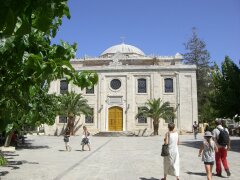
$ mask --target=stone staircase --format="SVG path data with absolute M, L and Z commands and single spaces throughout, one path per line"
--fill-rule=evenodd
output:
M 135 136 L 135 134 L 134 133 L 129 131 L 124 131 L 118 132 L 114 131 L 116 132 L 99 132 L 93 135 L 93 136 L 104 137 L 114 137 L 129 136 Z

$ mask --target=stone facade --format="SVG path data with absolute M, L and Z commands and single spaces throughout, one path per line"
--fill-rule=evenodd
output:
M 111 115 L 109 113 L 111 107 L 118 107 L 122 112 L 122 127 L 121 131 L 128 131 L 135 132 L 146 129 L 149 133 L 153 131 L 152 121 L 149 117 L 146 121 L 135 118 L 139 107 L 142 107 L 148 99 L 160 98 L 164 101 L 169 101 L 172 108 L 176 115 L 174 122 L 178 130 L 187 131 L 191 131 L 193 122 L 198 121 L 197 102 L 196 66 L 181 64 L 182 56 L 178 53 L 174 56 L 147 56 L 140 50 L 132 45 L 121 44 L 109 48 L 97 58 L 84 57 L 84 58 L 71 60 L 72 65 L 77 71 L 88 70 L 93 70 L 97 72 L 99 76 L 99 80 L 98 84 L 94 86 L 94 90 L 86 92 L 86 89 L 83 90 L 71 84 L 68 85 L 68 91 L 74 91 L 78 93 L 82 93 L 88 101 L 88 103 L 93 109 L 94 114 L 92 123 L 87 123 L 88 121 L 84 115 L 77 117 L 76 121 L 80 126 L 86 125 L 91 132 L 107 131 L 111 131 L 111 128 L 109 119 Z M 66 123 L 59 123 L 59 117 L 56 117 L 56 123 L 52 126 L 45 126 L 45 133 L 52 135 L 61 133 Z M 60 94 L 60 80 L 51 83 L 50 93 L 55 93 Z M 167 130 L 167 122 L 172 120 L 165 121 L 161 119 L 158 132 L 162 133 Z M 76 133 L 80 135 L 82 131 L 81 127 Z

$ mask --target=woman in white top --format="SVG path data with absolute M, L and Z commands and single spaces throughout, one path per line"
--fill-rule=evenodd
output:
M 90 145 L 90 141 L 89 137 L 90 135 L 89 131 L 88 131 L 86 126 L 83 126 L 83 132 L 81 144 L 82 146 L 82 151 L 84 151 L 84 146 L 87 145 L 89 149 L 89 152 L 91 150 Z
M 178 147 L 179 141 L 178 132 L 176 131 L 174 131 L 175 125 L 174 123 L 169 123 L 168 126 L 169 131 L 165 134 L 164 144 L 168 144 L 169 148 L 169 155 L 164 157 L 164 178 L 160 179 L 162 180 L 166 180 L 167 175 L 177 176 L 176 177 L 176 179 L 179 180 L 179 168 L 180 170 L 179 163 L 179 154 Z

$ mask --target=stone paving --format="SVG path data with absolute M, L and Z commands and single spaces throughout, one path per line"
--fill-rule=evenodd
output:
M 65 152 L 64 149 L 63 137 L 47 136 L 28 136 L 26 142 L 30 146 L 18 149 L 15 153 L 6 153 L 6 156 L 10 162 L 8 166 L 0 168 L 0 179 L 3 180 L 160 180 L 163 176 L 163 159 L 160 155 L 161 145 L 163 141 L 162 136 L 148 137 L 91 137 L 91 151 L 81 151 L 80 142 L 80 136 L 70 137 L 70 144 L 72 147 L 72 152 Z M 180 180 L 198 180 L 207 179 L 203 164 L 198 156 L 198 150 L 201 140 L 194 141 L 192 135 L 183 135 L 179 137 L 181 143 L 179 147 L 180 155 Z M 233 148 L 228 154 L 228 158 L 232 175 L 227 178 L 224 171 L 225 178 L 213 177 L 214 180 L 224 179 L 235 180 L 240 180 L 240 175 L 239 171 L 240 167 L 240 137 L 232 137 L 233 143 Z M 176 179 L 171 176 L 167 176 L 169 180 Z M 202 139 L 201 134 L 198 139 Z M 215 165 L 214 170 L 215 173 Z

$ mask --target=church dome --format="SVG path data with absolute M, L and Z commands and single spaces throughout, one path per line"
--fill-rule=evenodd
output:
M 115 45 L 105 50 L 100 56 L 101 57 L 110 57 L 114 55 L 114 54 L 118 54 L 118 53 L 130 56 L 145 56 L 145 54 L 138 48 L 134 46 L 122 43 L 123 44 Z

